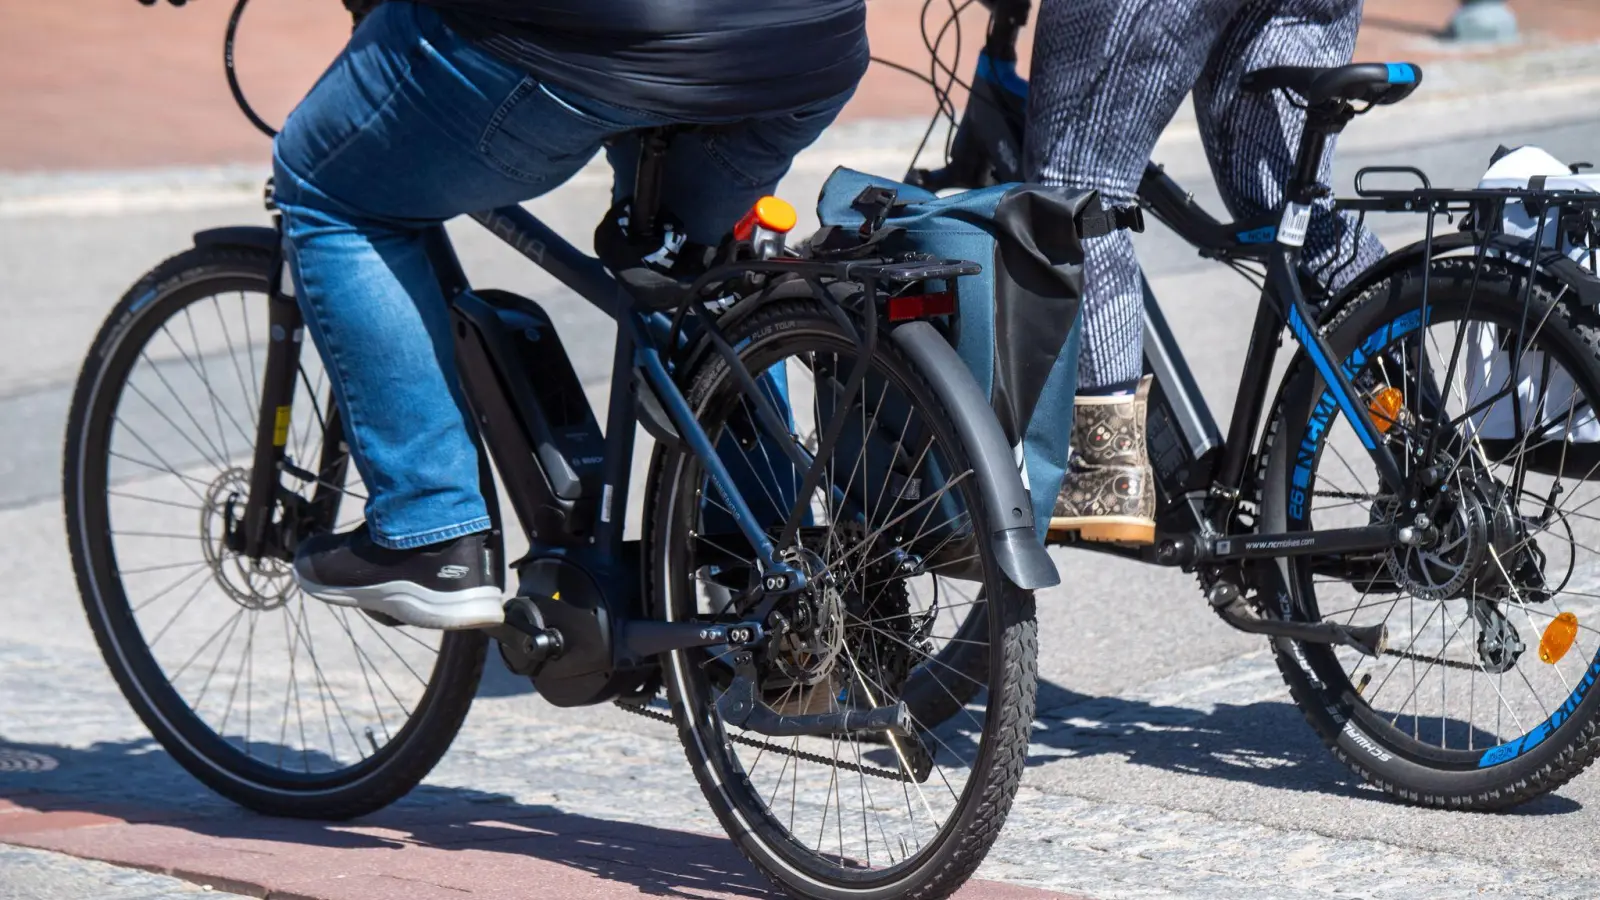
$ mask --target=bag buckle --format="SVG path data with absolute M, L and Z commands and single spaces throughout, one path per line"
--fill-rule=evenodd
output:
M 864 221 L 858 232 L 863 237 L 868 237 L 882 227 L 892 209 L 897 205 L 898 197 L 897 190 L 879 185 L 869 185 L 861 191 L 851 203 L 851 208 L 864 216 Z
M 1084 239 L 1103 236 L 1125 229 L 1141 234 L 1144 230 L 1145 222 L 1142 207 L 1136 205 L 1125 207 L 1106 209 L 1097 202 L 1092 208 L 1086 208 L 1079 213 L 1075 222 L 1079 238 Z

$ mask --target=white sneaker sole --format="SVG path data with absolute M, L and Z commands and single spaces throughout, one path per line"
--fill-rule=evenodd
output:
M 451 592 L 434 591 L 408 581 L 399 581 L 354 588 L 322 586 L 303 579 L 296 572 L 296 580 L 306 593 L 331 605 L 356 608 L 389 616 L 405 624 L 423 628 L 447 630 L 469 629 L 500 624 L 504 620 L 502 592 L 496 586 L 486 586 Z

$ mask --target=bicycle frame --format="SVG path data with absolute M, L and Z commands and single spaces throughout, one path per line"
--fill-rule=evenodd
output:
M 1216 430 L 1152 294 L 1146 284 L 1147 366 L 1157 377 L 1160 393 L 1189 446 L 1190 459 L 1211 461 L 1183 485 L 1165 484 L 1163 493 L 1184 496 L 1191 501 L 1169 510 L 1164 530 L 1181 532 L 1160 538 L 1156 547 L 1139 555 L 1153 562 L 1182 565 L 1259 558 L 1389 549 L 1399 539 L 1395 527 L 1386 525 L 1285 534 L 1259 534 L 1225 537 L 1235 504 L 1245 486 L 1245 474 L 1265 409 L 1273 365 L 1285 327 L 1320 373 L 1389 489 L 1403 499 L 1407 486 L 1402 470 L 1372 424 L 1365 406 L 1314 324 L 1318 318 L 1303 289 L 1299 266 L 1306 218 L 1318 190 L 1313 160 L 1320 160 L 1335 123 L 1314 122 L 1307 127 L 1299 152 L 1301 163 L 1286 189 L 1286 200 L 1271 243 L 1245 244 L 1238 240 L 1238 228 L 1218 224 L 1179 192 L 1159 169 L 1146 173 L 1154 208 L 1161 218 L 1179 223 L 1180 233 L 1221 256 L 1256 258 L 1266 263 L 1267 276 L 1259 301 L 1226 439 L 1215 438 Z M 1085 543 L 1088 549 L 1111 549 Z

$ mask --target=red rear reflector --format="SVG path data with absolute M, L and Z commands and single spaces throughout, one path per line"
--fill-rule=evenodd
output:
M 938 293 L 893 297 L 888 300 L 887 315 L 889 321 L 894 322 L 953 315 L 957 310 L 957 298 L 953 292 L 946 291 Z

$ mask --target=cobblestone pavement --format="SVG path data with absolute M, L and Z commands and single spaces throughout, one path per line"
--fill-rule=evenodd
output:
M 191 869 L 170 862 L 165 869 L 200 878 L 208 867 L 233 871 L 242 891 L 283 876 L 284 859 L 315 860 L 318 896 L 335 896 L 336 873 L 416 871 L 417 879 L 387 886 L 388 896 L 501 889 L 484 875 L 513 855 L 549 865 L 580 893 L 745 896 L 764 889 L 718 834 L 671 730 L 613 710 L 557 711 L 493 663 L 466 726 L 451 752 L 420 789 L 385 812 L 348 827 L 282 822 L 243 814 L 201 787 L 152 742 L 123 702 L 92 644 L 67 567 L 56 484 L 65 405 L 82 351 L 112 299 L 145 268 L 184 245 L 193 229 L 261 220 L 251 201 L 259 171 L 249 166 L 217 172 L 0 179 L 0 287 L 9 326 L 0 330 L 0 430 L 9 443 L 0 467 L 0 749 L 0 841 L 9 820 L 66 824 L 48 840 L 55 848 L 142 865 L 165 844 L 187 841 Z M 1592 774 L 1508 816 L 1465 815 L 1398 807 L 1359 785 L 1324 752 L 1289 701 L 1260 642 L 1225 630 L 1182 574 L 1062 553 L 1056 557 L 1070 587 L 1040 594 L 1042 692 L 1031 765 L 1007 828 L 979 877 L 1100 898 L 1591 898 L 1600 895 L 1600 867 L 1591 854 L 1600 786 Z M 1600 139 L 1594 81 L 1570 78 L 1519 93 L 1408 104 L 1353 125 L 1338 167 L 1345 188 L 1356 166 L 1402 159 L 1430 171 L 1437 183 L 1470 184 L 1497 143 L 1539 142 L 1564 159 L 1591 159 Z M 1157 230 L 1140 238 L 1141 254 L 1216 416 L 1225 421 L 1253 297 L 1237 282 Z M 535 296 L 553 310 L 590 389 L 602 384 L 610 332 L 604 321 L 485 237 L 460 228 L 460 250 L 475 279 Z M 804 199 L 835 162 L 888 171 L 905 158 L 910 125 L 870 122 L 844 129 L 799 165 L 783 193 Z M 21 881 L 12 872 L 42 873 L 23 896 L 109 895 L 148 876 L 0 848 L 0 893 Z M 533 208 L 566 234 L 587 234 L 605 193 L 604 178 L 592 172 Z M 1160 156 L 1184 183 L 1202 183 L 1204 165 L 1182 120 L 1169 131 Z M 1454 84 L 1481 87 L 1496 78 L 1492 65 L 1456 68 Z M 1417 234 L 1415 221 L 1381 225 L 1392 244 Z M 147 896 L 184 887 L 154 880 Z M 1216 210 L 1216 196 L 1199 188 L 1200 201 Z M 505 895 L 539 896 L 522 884 Z

